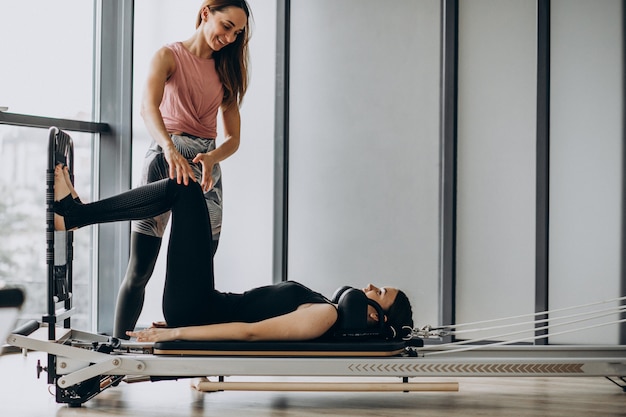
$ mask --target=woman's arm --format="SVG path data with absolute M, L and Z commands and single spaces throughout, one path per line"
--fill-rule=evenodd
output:
M 150 64 L 144 92 L 142 97 L 141 110 L 141 115 L 148 131 L 151 136 L 162 148 L 166 159 L 169 165 L 169 177 L 172 179 L 176 178 L 178 183 L 182 182 L 187 185 L 190 179 L 195 182 L 195 177 L 191 168 L 187 161 L 176 149 L 167 131 L 159 108 L 162 100 L 166 81 L 171 75 L 176 67 L 172 51 L 166 47 L 162 47 L 154 56 Z
M 126 332 L 129 336 L 136 337 L 138 342 L 151 342 L 175 340 L 227 340 L 250 341 L 275 340 L 310 340 L 321 336 L 330 329 L 337 319 L 337 310 L 331 304 L 311 304 L 302 306 L 296 311 L 280 316 L 253 323 L 245 323 L 239 322 L 175 328 L 151 328 L 136 332 Z
M 208 191 L 213 185 L 212 170 L 214 164 L 224 160 L 233 154 L 238 150 L 240 143 L 240 125 L 241 123 L 239 109 L 236 102 L 227 107 L 221 106 L 225 138 L 221 145 L 212 151 L 205 153 L 201 153 L 196 156 L 193 161 L 195 163 L 201 163 L 203 167 L 201 185 L 204 192 Z

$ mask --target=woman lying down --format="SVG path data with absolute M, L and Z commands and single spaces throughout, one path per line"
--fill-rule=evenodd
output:
M 211 250 L 211 229 L 201 188 L 195 181 L 186 186 L 168 178 L 145 185 L 102 200 L 86 204 L 81 203 L 70 181 L 67 168 L 59 164 L 54 172 L 55 230 L 72 230 L 92 224 L 143 219 L 172 210 L 172 221 L 168 248 L 165 283 L 162 309 L 168 327 L 156 326 L 144 330 L 127 332 L 128 336 L 134 337 L 140 342 L 179 340 L 297 341 L 315 339 L 332 333 L 338 320 L 337 306 L 320 294 L 294 281 L 289 281 L 252 289 L 241 294 L 221 292 L 215 289 L 213 263 L 205 261 Z M 395 329 L 413 325 L 411 304 L 403 291 L 390 287 L 376 287 L 370 284 L 363 291 L 367 297 L 380 305 L 386 322 Z M 370 305 L 367 312 L 368 322 L 375 323 L 379 321 L 377 310 Z

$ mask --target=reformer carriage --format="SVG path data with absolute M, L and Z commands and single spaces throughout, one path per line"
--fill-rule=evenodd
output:
M 12 346 L 48 353 L 47 365 L 38 364 L 38 373 L 47 372 L 47 383 L 56 385 L 56 402 L 79 406 L 104 390 L 121 383 L 145 380 L 153 381 L 197 377 L 214 377 L 215 381 L 204 380 L 195 385 L 200 391 L 243 390 L 387 391 L 457 391 L 458 382 L 413 381 L 409 378 L 484 376 L 547 376 L 556 377 L 595 376 L 606 377 L 626 392 L 626 349 L 622 346 L 557 346 L 507 345 L 503 342 L 485 344 L 482 340 L 463 341 L 444 344 L 424 344 L 424 339 L 440 340 L 443 335 L 461 334 L 460 325 L 432 328 L 428 326 L 413 329 L 407 339 L 398 341 L 373 336 L 367 329 L 351 329 L 343 337 L 333 341 L 287 342 L 180 342 L 138 343 L 71 329 L 71 317 L 74 313 L 72 293 L 73 232 L 54 232 L 54 167 L 59 162 L 67 164 L 73 180 L 73 144 L 70 135 L 54 127 L 49 130 L 49 141 L 46 197 L 48 293 L 47 312 L 40 322 L 31 322 L 14 331 L 7 340 Z M 324 377 L 325 382 L 228 382 L 227 377 Z M 618 308 L 601 311 L 607 314 L 623 314 L 626 310 L 621 298 L 611 301 L 620 303 Z M 330 382 L 340 377 L 342 382 Z M 547 323 L 539 319 L 535 324 Z M 365 376 L 369 382 L 360 382 Z

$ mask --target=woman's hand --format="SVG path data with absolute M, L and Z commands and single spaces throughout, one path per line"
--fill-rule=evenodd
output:
M 202 175 L 201 186 L 204 193 L 208 192 L 213 186 L 213 179 L 212 175 L 213 167 L 217 161 L 213 158 L 210 152 L 208 153 L 198 153 L 193 160 L 194 163 L 198 163 L 202 164 Z
M 169 166 L 169 179 L 176 179 L 178 184 L 183 183 L 188 186 L 190 179 L 195 182 L 196 180 L 195 176 L 188 162 L 173 145 L 170 147 L 164 148 L 164 155 Z
M 136 338 L 138 342 L 155 342 L 176 340 L 178 337 L 178 333 L 176 328 L 151 327 L 140 331 L 127 331 L 126 335 Z

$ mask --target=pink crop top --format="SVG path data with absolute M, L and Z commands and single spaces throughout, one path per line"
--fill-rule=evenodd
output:
M 182 132 L 205 138 L 215 138 L 217 134 L 217 114 L 223 99 L 223 87 L 215 67 L 214 59 L 199 58 L 188 51 L 181 42 L 165 45 L 174 53 L 176 68 L 166 83 L 160 109 L 166 128 L 169 132 Z

